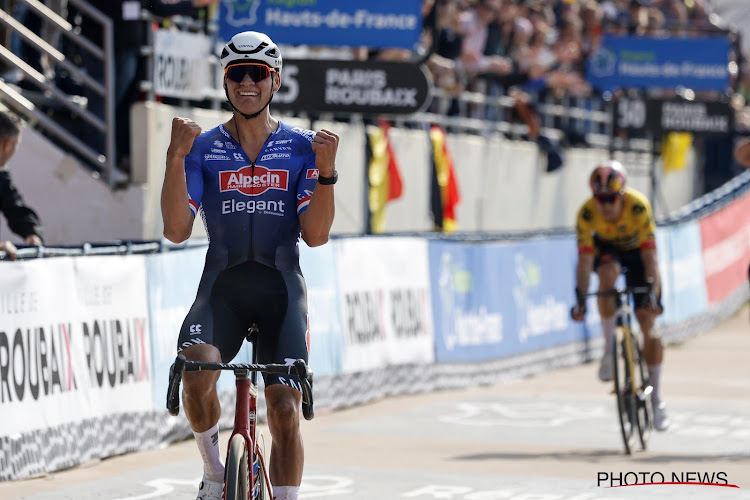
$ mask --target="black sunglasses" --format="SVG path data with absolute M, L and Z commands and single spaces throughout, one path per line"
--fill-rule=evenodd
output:
M 601 195 L 595 195 L 596 200 L 600 203 L 603 204 L 613 204 L 619 198 L 619 194 L 611 194 L 603 195 L 599 194 Z
M 271 72 L 276 71 L 263 64 L 253 63 L 242 63 L 227 67 L 225 71 L 227 78 L 237 83 L 241 83 L 243 80 L 246 74 L 250 76 L 251 80 L 256 83 L 264 80 L 270 76 Z

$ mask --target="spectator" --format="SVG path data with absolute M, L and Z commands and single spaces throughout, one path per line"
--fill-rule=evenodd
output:
M 594 0 L 588 0 L 581 6 L 581 19 L 582 23 L 581 34 L 581 42 L 583 55 L 586 59 L 594 52 L 599 45 L 603 34 L 603 25 L 602 27 L 603 12 L 599 4 Z
M 9 260 L 15 260 L 16 256 L 17 248 L 9 241 L 2 241 L 0 244 L 0 252 L 5 252 Z
M 0 209 L 3 213 L 11 230 L 22 238 L 25 244 L 37 246 L 42 245 L 43 240 L 40 220 L 36 212 L 26 205 L 21 195 L 12 181 L 7 165 L 9 161 L 16 151 L 21 139 L 22 127 L 22 121 L 15 115 L 6 111 L 0 111 Z
M 473 75 L 484 73 L 493 73 L 499 75 L 506 75 L 512 71 L 512 63 L 509 58 L 496 55 L 484 55 L 487 44 L 490 24 L 494 22 L 500 9 L 500 0 L 479 0 L 475 8 L 467 11 L 462 14 L 463 31 L 465 35 L 463 41 L 460 59 L 463 70 L 466 74 Z

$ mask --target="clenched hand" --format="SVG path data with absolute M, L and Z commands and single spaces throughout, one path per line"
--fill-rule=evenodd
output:
M 316 166 L 319 171 L 319 175 L 325 177 L 329 177 L 333 176 L 335 165 L 336 154 L 339 141 L 339 137 L 335 134 L 327 130 L 323 129 L 316 133 L 312 143 L 312 148 L 316 155 Z

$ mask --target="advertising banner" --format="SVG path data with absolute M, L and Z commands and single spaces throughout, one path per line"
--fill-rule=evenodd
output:
M 618 128 L 633 131 L 649 131 L 659 135 L 665 132 L 677 131 L 698 134 L 726 134 L 733 130 L 734 124 L 734 114 L 733 110 L 728 102 L 714 101 L 699 101 L 628 98 L 621 97 L 615 101 L 615 119 Z
M 203 268 L 207 247 L 199 247 L 146 256 L 148 283 L 148 295 L 150 315 L 150 326 L 152 334 L 152 359 L 154 370 L 153 391 L 153 404 L 155 409 L 165 409 L 169 368 L 175 359 L 177 351 L 177 340 L 180 328 L 195 298 Z M 228 377 L 222 374 L 222 382 L 233 377 Z
M 750 192 L 746 194 L 719 210 L 701 218 L 700 222 L 703 256 L 703 262 L 709 306 L 717 303 L 741 286 L 747 286 L 748 274 L 748 264 L 750 260 L 750 206 Z
M 338 298 L 338 276 L 333 244 L 328 244 L 320 247 L 310 248 L 302 242 L 300 246 L 300 265 L 306 282 L 307 290 L 308 312 L 310 320 L 310 348 L 309 363 L 316 376 L 336 375 L 342 373 L 344 348 L 344 335 L 341 320 L 341 315 Z
M 598 322 L 594 307 L 585 324 L 575 324 L 569 318 L 569 309 L 574 301 L 575 241 L 570 237 L 510 244 L 450 242 L 432 241 L 429 247 L 435 331 L 436 361 L 441 362 L 459 362 L 491 360 L 571 342 L 585 337 L 590 328 L 595 327 Z
M 424 66 L 401 62 L 326 60 L 285 60 L 282 72 L 281 88 L 274 98 L 274 107 L 282 110 L 316 112 L 339 112 L 373 114 L 406 114 L 418 112 L 427 106 L 432 79 Z
M 212 39 L 205 35 L 167 29 L 159 29 L 154 32 L 153 76 L 154 92 L 159 95 L 186 99 L 201 100 L 212 92 L 211 69 L 209 62 L 209 57 L 213 52 Z
M 665 324 L 672 324 L 706 312 L 707 306 L 706 285 L 703 268 L 703 259 L 701 249 L 701 234 L 698 222 L 694 220 L 677 225 L 657 229 L 657 244 L 658 260 L 660 265 L 662 289 L 662 302 L 664 306 L 664 313 L 657 318 L 659 322 Z
M 249 30 L 266 33 L 278 44 L 324 46 L 341 46 L 383 48 L 388 47 L 413 48 L 420 38 L 422 26 L 421 0 L 381 0 L 377 2 L 353 2 L 345 0 L 221 0 L 219 15 L 219 37 L 227 41 L 236 33 Z
M 51 428 L 87 419 L 152 409 L 151 383 L 153 374 L 152 370 L 144 259 L 140 256 L 90 256 L 75 258 L 54 258 L 12 263 L 1 263 L 3 291 L 0 295 L 0 413 L 4 417 L 0 435 L 8 436 L 33 430 Z
M 600 46 L 590 59 L 587 68 L 587 80 L 594 88 L 604 91 L 611 91 L 617 88 L 666 88 L 685 87 L 696 91 L 703 90 L 725 91 L 729 86 L 729 65 L 730 43 L 727 37 L 674 38 L 640 37 L 605 35 Z
M 427 261 L 427 241 L 421 238 L 366 238 L 334 240 L 334 245 L 338 274 L 344 340 L 343 371 L 349 373 L 369 370 L 392 365 L 415 363 L 430 363 L 434 360 L 433 349 L 433 335 L 429 272 Z

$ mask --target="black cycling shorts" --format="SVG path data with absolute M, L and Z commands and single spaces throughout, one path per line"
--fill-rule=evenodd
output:
M 214 345 L 220 352 L 222 361 L 228 363 L 234 358 L 240 349 L 250 326 L 256 323 L 260 331 L 257 341 L 258 354 L 257 362 L 263 364 L 271 363 L 290 364 L 299 358 L 308 361 L 309 331 L 305 281 L 298 273 L 282 271 L 251 261 L 219 271 L 204 272 L 195 300 L 181 327 L 177 347 L 178 352 L 190 346 L 204 343 Z M 301 390 L 298 377 L 262 373 L 266 386 L 279 383 Z
M 594 268 L 598 269 L 600 265 L 611 262 L 618 262 L 624 272 L 627 286 L 632 287 L 647 287 L 648 283 L 645 276 L 645 270 L 640 249 L 624 250 L 620 250 L 616 246 L 606 243 L 595 237 L 594 240 L 594 249 L 595 253 Z M 649 296 L 645 293 L 633 293 L 634 304 L 636 309 L 647 307 L 649 303 Z

